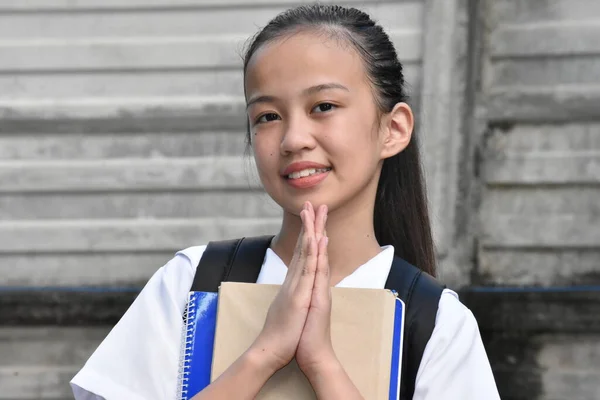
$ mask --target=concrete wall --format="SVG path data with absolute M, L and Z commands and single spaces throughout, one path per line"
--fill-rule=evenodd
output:
M 281 211 L 263 194 L 251 165 L 247 169 L 241 156 L 244 150 L 244 108 L 240 56 L 246 39 L 292 1 L 167 1 L 145 0 L 113 1 L 51 1 L 12 1 L 0 3 L 0 192 L 0 274 L 8 285 L 140 285 L 178 249 L 220 238 L 276 232 Z M 406 77 L 418 89 L 420 76 L 422 4 L 418 2 L 362 2 L 388 29 L 406 65 Z
M 485 283 L 561 285 L 589 283 L 591 279 L 600 280 L 600 123 L 600 5 L 596 0 L 543 0 L 530 1 L 502 0 L 487 2 L 487 24 L 488 28 L 482 91 L 479 104 L 488 122 L 487 129 L 482 136 L 481 178 L 484 186 L 480 222 L 479 274 Z
M 472 132 L 478 139 L 479 220 L 475 231 L 476 251 L 475 276 L 479 284 L 519 286 L 540 285 L 549 289 L 575 285 L 598 285 L 600 278 L 600 45 L 600 2 L 593 0 L 489 0 L 480 3 L 480 85 L 477 90 L 475 116 L 477 129 Z M 566 323 L 564 333 L 524 335 L 521 350 L 516 346 L 497 357 L 497 373 L 503 384 L 520 387 L 526 398 L 557 399 L 600 399 L 600 333 L 596 330 L 573 331 Z M 582 304 L 569 312 L 583 315 L 588 304 Z M 516 390 L 511 390 L 508 398 L 519 398 Z M 570 316 L 556 314 L 555 318 L 566 321 Z M 528 378 L 528 384 L 518 384 Z

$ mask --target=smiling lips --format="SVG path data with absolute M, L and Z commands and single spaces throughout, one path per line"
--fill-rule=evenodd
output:
M 282 174 L 281 174 L 288 184 L 295 188 L 302 189 L 314 187 L 325 179 L 331 170 L 328 166 L 312 162 L 298 162 L 292 164 L 285 169 Z

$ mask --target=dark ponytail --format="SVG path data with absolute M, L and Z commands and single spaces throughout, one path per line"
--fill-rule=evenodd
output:
M 377 25 L 367 14 L 357 9 L 331 5 L 312 4 L 293 8 L 278 15 L 254 37 L 244 57 L 244 75 L 252 55 L 263 45 L 283 36 L 303 31 L 315 30 L 349 42 L 360 54 L 374 90 L 374 96 L 381 113 L 389 113 L 397 103 L 408 101 L 402 68 L 393 45 L 381 26 Z M 422 172 L 417 135 L 413 133 L 412 140 L 405 150 L 384 161 L 377 189 L 374 214 L 374 224 L 377 240 L 382 245 L 393 245 L 397 256 L 435 276 L 435 257 L 428 213 L 424 179 Z M 250 138 L 249 130 L 246 137 L 249 144 Z

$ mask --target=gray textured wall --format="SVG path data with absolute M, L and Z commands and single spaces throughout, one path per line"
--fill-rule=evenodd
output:
M 478 139 L 480 166 L 479 188 L 481 202 L 476 233 L 477 249 L 476 269 L 479 282 L 484 284 L 561 286 L 598 284 L 600 280 L 600 39 L 600 2 L 593 0 L 494 0 L 482 5 L 484 40 L 481 47 L 481 82 L 477 97 Z M 537 336 L 528 344 L 533 348 L 530 369 L 539 371 L 540 394 L 542 399 L 600 399 L 600 335 L 596 332 Z
M 83 285 L 140 284 L 178 249 L 219 238 L 274 232 L 278 226 L 280 211 L 259 189 L 258 179 L 243 162 L 244 127 L 240 56 L 245 41 L 262 25 L 293 2 L 261 1 L 78 1 L 0 2 L 0 160 L 0 272 L 10 285 Z M 422 5 L 418 2 L 372 2 L 368 9 L 387 27 L 406 65 L 407 78 L 418 88 L 420 70 Z
M 600 273 L 600 124 L 600 2 L 579 0 L 511 1 L 488 1 L 488 32 L 480 105 L 487 115 L 488 125 L 481 142 L 483 149 L 482 165 L 483 201 L 480 220 L 480 272 L 486 281 L 507 284 L 561 284 L 586 283 L 586 276 Z
M 240 57 L 245 40 L 277 13 L 299 1 L 281 0 L 0 0 L 0 286 L 139 286 L 178 249 L 217 238 L 275 232 L 281 211 L 261 192 L 256 176 L 242 158 L 244 125 Z M 404 63 L 423 137 L 432 214 L 442 277 L 455 288 L 470 284 L 555 286 L 600 282 L 600 2 L 596 0 L 431 0 L 343 1 L 366 9 L 387 28 Z M 0 329 L 0 399 L 69 398 L 68 381 L 109 328 L 42 328 L 4 327 Z M 534 364 L 540 371 L 540 399 L 599 399 L 600 338 L 593 335 L 540 336 Z

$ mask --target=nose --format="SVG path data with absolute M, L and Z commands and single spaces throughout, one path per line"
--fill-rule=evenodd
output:
M 315 148 L 316 144 L 315 138 L 312 132 L 311 123 L 304 118 L 298 116 L 293 118 L 288 119 L 284 129 L 285 129 L 281 140 L 280 149 L 282 155 L 287 155 L 300 152 L 303 150 L 310 150 Z

